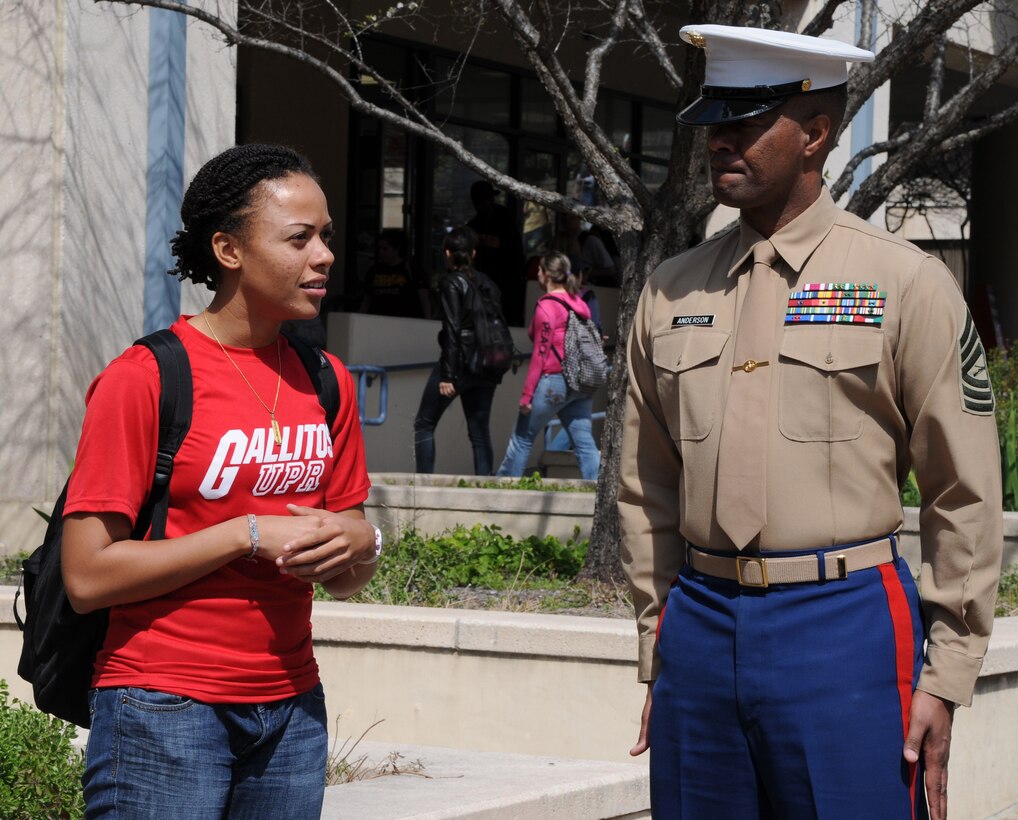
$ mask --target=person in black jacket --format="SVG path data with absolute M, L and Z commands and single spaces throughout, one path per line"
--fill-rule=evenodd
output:
M 473 453 L 474 473 L 478 475 L 492 475 L 493 453 L 490 435 L 489 420 L 494 393 L 500 378 L 478 376 L 471 372 L 469 364 L 475 345 L 473 310 L 475 288 L 490 290 L 496 305 L 501 297 L 499 289 L 489 277 L 472 267 L 478 240 L 477 235 L 470 227 L 464 226 L 451 230 L 444 242 L 445 259 L 448 270 L 440 285 L 440 318 L 443 325 L 438 337 L 441 348 L 441 356 L 425 387 L 414 423 L 416 472 L 434 473 L 435 453 L 434 431 L 442 415 L 458 394 L 461 399 Z

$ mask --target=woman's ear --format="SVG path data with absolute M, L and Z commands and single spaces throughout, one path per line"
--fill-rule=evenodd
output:
M 215 233 L 211 240 L 213 252 L 219 264 L 229 270 L 238 270 L 242 263 L 242 250 L 239 243 L 234 235 L 221 231 Z

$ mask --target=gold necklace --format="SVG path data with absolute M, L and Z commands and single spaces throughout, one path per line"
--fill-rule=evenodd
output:
M 275 397 L 271 409 L 262 399 L 245 375 L 239 366 L 230 355 L 219 339 L 211 325 L 206 308 L 203 312 L 203 317 L 210 332 L 222 351 L 233 365 L 256 398 L 270 416 L 271 426 L 276 444 L 281 446 L 282 440 L 280 426 L 275 417 L 275 413 L 279 397 L 281 382 L 281 354 L 278 335 L 276 340 L 277 360 L 278 367 Z

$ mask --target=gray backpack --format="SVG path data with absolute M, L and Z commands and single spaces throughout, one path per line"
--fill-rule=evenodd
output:
M 575 392 L 592 393 L 607 382 L 610 364 L 604 351 L 601 334 L 594 322 L 588 318 L 582 318 L 567 302 L 554 296 L 548 295 L 542 298 L 554 300 L 569 311 L 562 356 L 552 346 L 552 351 L 561 363 L 563 375 L 569 389 Z

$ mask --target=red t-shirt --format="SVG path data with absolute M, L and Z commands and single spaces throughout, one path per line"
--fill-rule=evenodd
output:
M 247 513 L 287 515 L 287 502 L 335 511 L 355 506 L 367 499 L 369 485 L 352 376 L 338 360 L 330 356 L 339 381 L 340 407 L 331 435 L 308 374 L 296 353 L 281 339 L 282 373 L 276 416 L 282 431 L 282 445 L 275 446 L 269 415 L 215 341 L 188 325 L 184 316 L 171 327 L 188 351 L 194 384 L 191 428 L 174 460 L 165 537 L 174 538 Z M 212 703 L 273 701 L 307 691 L 319 682 L 311 642 L 312 586 L 280 574 L 272 561 L 240 558 L 186 586 L 158 598 L 112 607 L 105 644 L 97 659 L 94 687 L 135 686 L 170 692 Z M 146 347 L 131 346 L 93 381 L 86 396 L 86 412 L 64 513 L 121 513 L 134 522 L 150 486 L 155 464 L 160 383 L 157 363 Z M 277 353 L 275 345 L 255 350 L 226 347 L 258 394 L 271 408 L 277 385 Z M 157 540 L 150 549 L 170 548 Z

